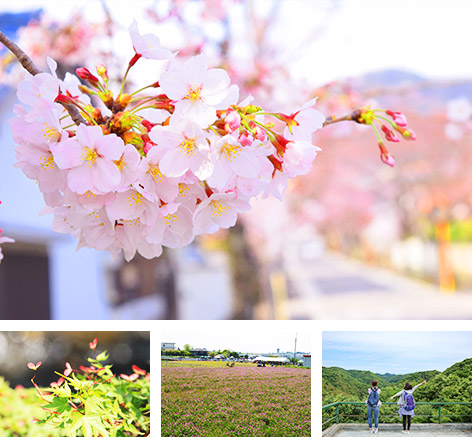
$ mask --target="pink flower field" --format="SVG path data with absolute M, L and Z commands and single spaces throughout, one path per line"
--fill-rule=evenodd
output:
M 309 369 L 301 369 L 290 367 L 269 367 L 259 368 L 255 365 L 238 363 L 232 368 L 227 367 L 222 363 L 208 363 L 162 362 L 162 427 L 161 432 L 163 436 L 223 436 L 228 435 L 251 436 L 309 436 L 311 432 L 311 373 Z

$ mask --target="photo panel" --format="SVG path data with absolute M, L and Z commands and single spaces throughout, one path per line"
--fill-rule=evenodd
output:
M 0 431 L 7 433 L 1 435 L 36 436 L 40 437 L 138 435 L 149 436 L 151 423 L 151 393 L 150 378 L 151 370 L 150 331 L 102 330 L 79 331 L 69 322 L 38 322 L 35 330 L 3 330 L 6 324 L 0 323 Z M 10 324 L 9 328 L 20 327 L 18 323 Z
M 323 325 L 322 340 L 322 371 L 319 398 L 322 402 L 319 432 L 325 437 L 352 437 L 376 433 L 391 435 L 402 433 L 423 436 L 472 435 L 471 417 L 472 399 L 472 324 L 468 322 L 449 321 L 445 322 L 415 322 L 376 323 L 374 328 L 370 322 L 358 322 L 347 327 L 345 322 L 336 326 L 331 322 Z
M 276 321 L 195 321 L 190 324 L 186 322 L 165 322 L 162 329 L 161 346 L 161 436 L 192 435 L 204 436 L 235 435 L 311 436 L 311 371 L 312 333 L 309 322 Z

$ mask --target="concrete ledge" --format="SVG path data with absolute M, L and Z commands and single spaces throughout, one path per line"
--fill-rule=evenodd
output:
M 429 423 L 425 424 L 421 423 L 419 424 L 413 423 L 410 430 L 412 434 L 424 433 L 424 435 L 466 435 L 470 433 L 472 436 L 472 423 L 457 423 L 435 424 Z M 359 434 L 369 434 L 367 423 L 360 424 L 351 424 L 344 423 L 333 425 L 326 429 L 322 434 L 323 437 L 332 437 L 341 433 L 346 436 L 346 432 L 351 431 L 352 435 Z M 395 424 L 379 424 L 379 434 L 384 432 L 393 433 L 391 432 L 401 433 L 402 427 L 401 423 Z

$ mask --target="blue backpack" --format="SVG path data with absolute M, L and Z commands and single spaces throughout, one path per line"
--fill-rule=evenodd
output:
M 368 397 L 367 401 L 367 405 L 371 407 L 376 407 L 379 401 L 379 395 L 378 390 L 376 390 L 372 389 Z
M 410 393 L 405 393 L 404 399 L 405 401 L 404 409 L 407 411 L 412 411 L 415 407 L 415 402 L 412 394 Z

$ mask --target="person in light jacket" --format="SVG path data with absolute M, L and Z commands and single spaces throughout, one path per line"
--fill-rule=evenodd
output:
M 394 397 L 399 396 L 399 399 L 397 403 L 399 406 L 399 414 L 403 421 L 403 434 L 409 434 L 410 427 L 411 423 L 411 418 L 415 416 L 414 412 L 414 408 L 410 409 L 407 409 L 406 400 L 406 395 L 413 395 L 416 389 L 417 389 L 424 384 L 426 384 L 426 381 L 423 382 L 413 387 L 407 382 L 402 390 L 391 397 L 390 400 L 393 400 Z
M 367 406 L 368 418 L 368 422 L 369 428 L 371 433 L 378 433 L 379 412 L 380 406 L 381 406 L 380 395 L 381 390 L 378 387 L 378 382 L 372 379 L 371 386 L 368 390 L 368 397 L 365 402 Z M 372 428 L 372 413 L 374 413 L 374 428 Z

